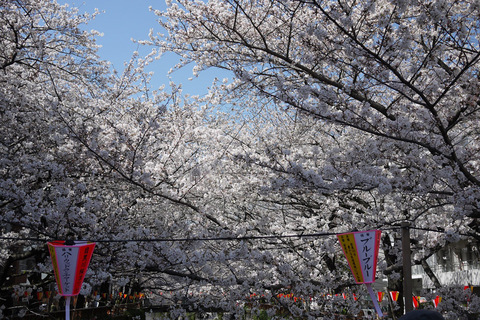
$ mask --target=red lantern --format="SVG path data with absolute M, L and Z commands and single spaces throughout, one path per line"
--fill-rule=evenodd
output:
M 390 291 L 389 294 L 390 292 L 390 296 L 392 300 L 392 301 L 396 302 L 398 299 L 399 295 L 399 291 Z
M 418 309 L 420 300 L 420 297 L 418 296 L 413 296 L 413 302 L 415 309 Z
M 83 241 L 79 241 L 75 242 L 71 241 L 54 241 L 47 243 L 51 258 L 59 294 L 66 297 L 65 306 L 65 319 L 70 320 L 70 300 L 71 296 L 77 297 L 80 291 L 95 245 L 95 243 Z M 76 299 L 74 299 L 74 306 L 76 303 Z
M 384 292 L 377 292 L 378 300 L 380 302 L 382 302 L 385 294 Z

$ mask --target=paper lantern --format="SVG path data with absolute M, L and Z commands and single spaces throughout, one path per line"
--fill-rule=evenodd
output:
M 382 302 L 385 294 L 384 292 L 377 292 L 378 300 L 380 302 Z
M 375 280 L 376 267 L 381 233 L 380 229 L 368 231 L 347 233 L 337 235 L 354 277 L 357 283 L 373 283 Z
M 54 241 L 47 243 L 51 258 L 59 294 L 66 297 L 65 308 L 65 319 L 70 320 L 70 299 L 72 296 L 77 297 L 80 292 L 87 269 L 95 247 L 95 243 L 84 241 L 69 242 L 63 241 Z M 74 305 L 76 305 L 76 300 L 74 297 Z
M 66 245 L 64 241 L 48 242 L 48 246 L 52 262 L 58 289 L 59 294 L 63 296 L 74 296 L 79 294 L 95 245 L 95 243 L 83 241 L 78 241 L 71 245 Z
M 413 296 L 413 303 L 416 310 L 419 306 L 420 300 L 420 296 Z
M 375 282 L 376 268 L 381 235 L 381 230 L 372 230 L 368 231 L 346 233 L 337 235 L 343 251 L 351 270 L 357 284 L 365 284 L 377 313 L 379 317 L 383 317 L 383 314 L 373 291 L 371 284 Z
M 399 291 L 390 291 L 389 293 L 392 300 L 392 301 L 396 302 L 398 299 L 399 295 Z

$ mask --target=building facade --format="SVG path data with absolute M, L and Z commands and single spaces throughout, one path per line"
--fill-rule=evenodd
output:
M 480 258 L 479 243 L 463 240 L 456 243 L 447 245 L 429 258 L 427 262 L 442 286 L 457 287 L 464 287 L 469 286 L 475 288 L 480 288 Z M 436 287 L 430 277 L 424 271 L 421 265 L 412 267 L 412 277 L 414 280 L 414 291 L 428 290 L 432 290 Z

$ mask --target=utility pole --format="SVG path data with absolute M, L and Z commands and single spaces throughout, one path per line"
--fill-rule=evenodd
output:
M 405 309 L 405 314 L 413 310 L 413 298 L 412 289 L 413 285 L 412 281 L 411 260 L 410 237 L 410 222 L 402 222 L 401 226 L 402 230 L 402 248 L 403 270 L 403 290 Z

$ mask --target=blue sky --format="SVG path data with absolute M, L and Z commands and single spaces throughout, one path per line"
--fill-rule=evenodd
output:
M 156 31 L 160 31 L 160 27 L 156 22 L 157 18 L 154 13 L 149 11 L 149 5 L 154 9 L 162 10 L 166 9 L 165 0 L 56 0 L 60 3 L 65 3 L 79 8 L 80 13 L 86 12 L 93 13 L 96 7 L 102 12 L 85 27 L 89 30 L 94 29 L 103 33 L 103 37 L 97 38 L 97 43 L 103 46 L 98 52 L 102 59 L 110 61 L 117 70 L 121 73 L 125 61 L 129 61 L 132 54 L 136 50 L 143 54 L 147 54 L 151 48 L 136 45 L 130 39 L 142 40 L 147 39 L 149 31 L 152 27 Z M 203 94 L 207 92 L 207 88 L 213 78 L 217 74 L 219 78 L 224 78 L 225 74 L 219 76 L 222 72 L 218 70 L 208 70 L 197 79 L 188 80 L 192 75 L 192 65 L 172 74 L 171 78 L 177 83 L 183 83 L 184 93 L 195 94 Z M 163 84 L 168 84 L 169 80 L 167 72 L 178 61 L 174 54 L 167 54 L 159 60 L 155 61 L 150 70 L 155 72 L 152 86 L 157 87 Z

